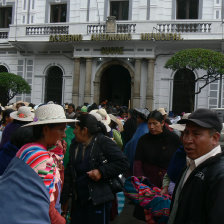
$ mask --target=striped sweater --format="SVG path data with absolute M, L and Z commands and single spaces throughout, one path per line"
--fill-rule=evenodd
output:
M 50 201 L 54 201 L 54 196 L 53 192 L 55 191 L 55 185 L 58 181 L 60 179 L 56 177 L 58 172 L 55 164 L 53 159 L 50 155 L 50 154 L 44 146 L 40 144 L 36 143 L 30 143 L 25 145 L 17 152 L 16 156 L 22 160 L 34 170 L 40 177 L 43 181 L 49 193 L 50 197 Z

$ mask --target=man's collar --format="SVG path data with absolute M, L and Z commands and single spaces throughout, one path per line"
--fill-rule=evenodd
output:
M 215 156 L 217 154 L 222 152 L 221 149 L 220 145 L 217 146 L 209 152 L 206 154 L 194 160 L 193 160 L 188 157 L 186 157 L 187 165 L 189 166 L 193 164 L 194 164 L 195 167 L 199 166 L 202 163 L 206 160 L 210 158 L 211 157 Z

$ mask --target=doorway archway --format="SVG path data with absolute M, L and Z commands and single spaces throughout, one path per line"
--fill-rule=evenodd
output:
M 129 101 L 131 98 L 131 79 L 129 71 L 121 65 L 111 65 L 104 71 L 101 77 L 100 82 L 100 102 L 107 100 L 115 104 L 123 106 L 127 106 L 129 105 Z
M 173 109 L 172 107 L 173 112 L 179 114 L 183 112 L 191 113 L 194 109 L 195 95 L 195 75 L 191 70 L 187 69 L 182 69 L 178 71 L 177 71 L 174 76 L 173 89 Z
M 8 70 L 6 66 L 2 65 L 0 65 L 0 73 L 3 72 L 8 72 Z
M 53 101 L 54 102 L 60 104 L 62 103 L 62 91 L 63 77 L 63 73 L 61 69 L 57 66 L 51 66 L 47 71 L 47 73 L 45 85 L 45 102 Z
M 132 107 L 132 103 L 133 87 L 134 74 L 135 76 L 134 68 L 128 63 L 123 60 L 111 60 L 107 61 L 100 66 L 95 75 L 94 84 L 94 102 L 98 104 L 101 102 L 99 102 L 100 98 L 100 86 L 101 78 L 106 70 L 113 66 L 118 65 L 119 65 L 127 70 L 129 73 L 131 80 L 130 89 L 131 87 L 131 90 L 130 103 Z M 119 83 L 119 80 L 118 81 Z

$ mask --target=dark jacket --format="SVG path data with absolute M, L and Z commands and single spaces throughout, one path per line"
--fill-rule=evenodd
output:
M 9 141 L 11 136 L 18 128 L 22 126 L 23 123 L 20 122 L 16 120 L 14 120 L 14 121 L 8 124 L 3 131 L 2 136 L 1 142 L 0 145 L 0 151 L 1 149 L 4 145 L 5 144 Z
M 223 213 L 224 191 L 224 152 L 222 152 L 213 157 L 210 158 L 198 166 L 190 175 L 184 185 L 179 197 L 178 209 L 176 215 L 174 223 L 177 224 L 214 224 L 223 223 Z M 175 197 L 175 195 L 178 184 L 177 183 L 173 196 L 171 206 L 171 211 Z
M 93 137 L 94 145 L 91 150 L 90 156 L 90 160 L 89 162 L 91 169 L 98 169 L 102 175 L 101 181 L 95 182 L 89 178 L 88 183 L 89 193 L 93 203 L 95 205 L 101 204 L 105 202 L 113 200 L 114 196 L 107 181 L 111 178 L 115 177 L 122 173 L 126 172 L 129 166 L 126 156 L 122 152 L 115 142 L 109 138 L 99 133 L 96 137 L 96 142 Z M 73 138 L 70 148 L 69 158 L 69 162 L 66 168 L 65 173 L 65 179 L 61 199 L 62 204 L 68 200 L 70 194 L 73 193 L 73 199 L 75 199 L 76 191 L 75 187 L 76 175 L 76 171 L 74 167 L 74 160 L 78 144 Z
M 141 137 L 138 142 L 135 156 L 134 167 L 134 176 L 145 176 L 149 178 L 150 182 L 158 187 L 161 187 L 164 174 L 165 174 L 171 159 L 176 150 L 178 149 L 181 144 L 179 137 L 174 133 L 165 128 L 161 134 L 155 135 L 148 133 Z
M 0 175 L 2 175 L 10 162 L 15 156 L 19 149 L 9 141 L 5 144 L 4 145 L 1 151 L 0 152 Z

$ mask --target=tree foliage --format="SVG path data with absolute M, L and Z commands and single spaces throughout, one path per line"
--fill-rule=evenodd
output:
M 31 88 L 29 85 L 22 77 L 12 73 L 3 72 L 1 73 L 0 74 L 0 103 L 5 106 L 14 96 L 18 94 L 27 93 L 27 94 L 31 92 Z
M 199 85 L 199 90 L 196 94 L 200 93 L 202 89 L 210 83 L 221 78 L 224 73 L 224 56 L 222 53 L 211 50 L 198 48 L 194 48 L 196 49 L 190 49 L 182 50 L 178 52 L 166 62 L 165 67 L 166 68 L 174 70 L 174 71 L 182 69 L 189 69 L 193 72 L 196 70 L 202 69 L 202 70 L 206 71 L 206 73 L 200 77 L 194 80 L 196 81 L 194 82 L 203 81 L 205 82 L 200 86 Z

